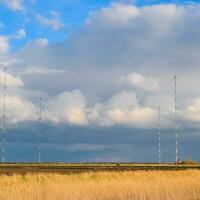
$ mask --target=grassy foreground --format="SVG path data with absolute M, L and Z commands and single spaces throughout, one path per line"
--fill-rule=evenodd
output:
M 9 176 L 5 175 L 0 175 L 0 200 L 200 200 L 200 171 L 196 170 L 185 170 L 183 171 L 146 171 L 102 172 L 89 172 L 78 174 L 57 174 L 55 173 L 16 175 Z

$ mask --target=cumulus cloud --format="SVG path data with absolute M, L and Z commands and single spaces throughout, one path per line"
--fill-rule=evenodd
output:
M 26 33 L 25 29 L 19 29 L 17 33 L 15 35 L 7 36 L 0 35 L 0 56 L 4 56 L 5 58 L 5 55 L 8 55 L 10 48 L 10 39 L 21 39 L 25 37 L 26 37 Z
M 146 78 L 140 74 L 136 73 L 132 73 L 122 77 L 121 80 L 123 82 L 127 83 L 131 86 L 133 86 L 143 89 L 151 91 L 154 91 L 159 89 L 159 85 L 157 81 L 152 78 Z
M 133 92 L 121 91 L 123 92 L 118 93 L 111 97 L 108 101 L 101 104 L 96 104 L 91 110 L 89 117 L 90 120 L 99 123 L 100 125 L 107 126 L 115 125 L 119 124 L 123 125 L 127 125 L 139 128 L 140 127 L 155 127 L 156 111 L 149 107 L 139 105 L 137 97 L 135 93 Z
M 41 39 L 37 39 L 35 42 L 36 44 L 40 46 L 44 46 L 48 45 L 48 40 L 45 38 L 39 38 Z
M 20 122 L 29 121 L 33 121 L 37 120 L 37 110 L 34 104 L 29 101 L 26 99 L 20 96 L 7 95 L 6 100 L 6 117 L 7 123 L 11 124 L 15 124 Z M 3 99 L 1 96 L 0 101 L 0 105 L 3 105 Z M 0 106 L 0 107 L 2 111 L 2 106 Z
M 56 97 L 48 102 L 46 107 L 47 109 L 47 119 L 54 122 L 55 123 L 67 123 L 77 125 L 84 125 L 88 124 L 88 122 L 86 114 L 86 102 L 85 98 L 80 91 L 81 90 L 75 90 L 71 92 L 66 91 Z
M 21 29 L 20 28 L 16 34 L 11 36 L 12 39 L 22 39 L 26 37 L 26 30 L 22 28 Z
M 139 105 L 135 92 L 130 92 L 124 91 L 116 94 L 112 96 L 109 100 L 102 103 L 98 103 L 93 106 L 88 106 L 85 96 L 78 90 L 71 91 L 73 92 L 66 91 L 52 99 L 48 100 L 46 104 L 45 115 L 45 120 L 58 124 L 63 123 L 61 124 L 84 125 L 90 125 L 105 126 L 124 125 L 128 125 L 134 127 L 140 128 L 151 127 L 155 127 L 156 111 L 149 107 Z
M 43 26 L 50 27 L 54 30 L 57 31 L 61 29 L 62 27 L 63 29 L 63 25 L 59 18 L 59 14 L 58 13 L 54 11 L 55 12 L 50 13 L 52 14 L 52 18 L 47 18 L 39 14 L 36 15 L 36 20 L 37 18 L 38 22 L 42 24 Z
M 100 26 L 107 26 L 108 29 L 111 23 L 112 25 L 113 26 L 122 27 L 126 26 L 134 19 L 139 15 L 139 10 L 137 7 L 133 6 L 129 6 L 125 4 L 114 3 L 113 2 L 112 7 L 103 8 L 100 12 L 98 11 L 92 13 L 90 17 L 87 21 L 86 24 L 89 26 L 93 25 L 96 26 L 96 23 L 100 24 Z
M 155 114 L 158 106 L 160 106 L 168 121 L 172 120 L 173 104 L 173 77 L 176 73 L 178 77 L 178 101 L 180 110 L 187 109 L 188 96 L 193 99 L 199 98 L 200 93 L 195 86 L 200 84 L 200 67 L 199 51 L 200 41 L 200 29 L 197 25 L 200 19 L 200 6 L 197 4 L 173 5 L 175 4 L 161 5 L 155 5 L 140 7 L 130 4 L 114 3 L 107 7 L 91 13 L 85 25 L 79 30 L 64 41 L 52 45 L 45 39 L 40 39 L 36 41 L 30 42 L 21 49 L 15 56 L 23 62 L 16 67 L 24 69 L 28 66 L 33 66 L 37 69 L 41 68 L 51 70 L 59 68 L 59 70 L 68 71 L 70 75 L 60 73 L 59 76 L 53 76 L 53 88 L 57 89 L 51 91 L 51 95 L 55 96 L 62 91 L 66 89 L 73 92 L 68 92 L 51 100 L 53 107 L 58 105 L 59 113 L 55 110 L 51 110 L 49 116 L 53 116 L 51 120 L 59 123 L 60 121 L 75 124 L 90 124 L 95 123 L 108 126 L 116 124 L 152 127 L 155 122 Z M 24 73 L 23 77 L 28 80 L 26 86 L 40 91 L 41 84 L 45 92 L 49 93 L 50 83 L 50 77 L 48 73 L 43 73 L 40 77 L 40 85 L 36 85 L 36 78 L 28 79 Z M 69 103 L 69 99 L 73 102 L 75 97 L 81 101 L 74 105 Z M 44 22 L 45 26 L 52 26 L 54 25 L 45 18 Z M 79 88 L 84 95 L 79 90 L 79 95 L 75 95 L 73 89 Z M 54 12 L 52 19 L 59 17 Z M 125 85 L 118 82 L 121 80 Z M 135 97 L 139 95 L 139 100 Z M 59 28 L 55 25 L 54 29 Z M 191 115 L 195 115 L 194 111 Z
M 131 92 L 124 91 L 119 93 L 112 96 L 109 100 L 102 103 L 97 103 L 96 105 L 89 107 L 83 94 L 79 90 L 75 90 L 71 92 L 67 91 L 45 102 L 45 106 L 43 112 L 43 121 L 45 121 L 57 124 L 61 124 L 82 125 L 82 126 L 89 125 L 105 126 L 124 125 L 133 126 L 131 127 L 140 128 L 155 127 L 156 120 L 156 111 L 155 111 L 149 107 L 139 105 L 135 93 Z M 18 93 L 12 94 L 12 92 L 9 92 L 6 98 L 6 113 L 7 123 L 11 124 L 26 121 L 36 121 L 38 118 L 38 109 L 36 105 L 29 100 Z M 3 98 L 1 96 L 0 101 L 0 108 L 2 109 L 3 102 Z
M 33 48 L 43 47 L 47 46 L 49 44 L 48 39 L 44 38 L 40 38 L 35 40 L 29 41 L 24 47 L 26 51 L 27 49 L 25 48 L 35 49 Z
M 195 99 L 186 109 L 185 112 L 182 112 L 183 116 L 183 120 L 184 119 L 194 122 L 200 122 L 200 98 Z
M 6 78 L 7 80 L 6 81 L 7 87 L 20 87 L 24 85 L 24 83 L 21 79 L 20 77 L 16 76 L 16 77 L 8 73 L 7 72 Z M 2 81 L 4 78 L 4 71 L 0 70 L 0 81 L 1 79 L 0 83 L 1 87 L 3 85 L 3 81 Z
M 0 55 L 8 53 L 10 48 L 9 41 L 9 39 L 8 38 L 4 36 L 0 36 Z
M 35 106 L 30 100 L 26 98 L 25 93 L 31 93 L 31 91 L 24 91 L 20 89 L 24 84 L 23 80 L 18 76 L 15 76 L 7 72 L 6 77 L 6 85 L 7 89 L 6 94 L 6 123 L 9 124 L 15 124 L 21 122 L 28 121 L 32 121 L 36 120 L 37 114 L 37 110 Z M 2 93 L 3 91 L 3 86 L 4 74 L 5 76 L 4 71 L 0 70 L 0 85 L 2 88 Z M 0 95 L 0 107 L 1 113 L 3 110 L 3 95 Z
M 17 11 L 23 10 L 23 5 L 22 0 L 0 0 L 0 3 L 4 3 L 9 9 Z

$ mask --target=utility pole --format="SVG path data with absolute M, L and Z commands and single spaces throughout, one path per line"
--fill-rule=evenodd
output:
M 178 136 L 179 136 L 178 133 L 178 128 L 177 113 L 177 78 L 175 74 L 174 81 L 174 90 L 175 88 L 174 93 L 174 113 L 175 117 L 174 115 L 175 125 L 175 140 L 176 140 L 175 144 L 176 142 L 175 146 L 176 144 L 175 148 L 176 150 L 175 149 L 176 157 L 176 163 L 178 163 L 179 159 L 179 151 Z
M 160 115 L 160 107 L 158 107 L 158 161 L 160 165 L 161 161 L 161 131 L 159 130 L 161 130 Z
M 3 109 L 2 124 L 2 163 L 6 162 L 5 161 L 5 147 L 6 139 L 5 141 L 6 127 L 6 97 L 7 81 L 7 66 L 4 66 L 3 84 Z
M 41 163 L 41 144 L 42 130 L 42 99 L 40 96 L 39 103 L 39 118 L 38 119 L 39 123 L 39 127 L 38 140 L 38 162 Z

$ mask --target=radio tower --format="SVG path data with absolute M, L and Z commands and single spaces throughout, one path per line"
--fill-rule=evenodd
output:
M 160 128 L 161 130 L 160 116 L 160 106 L 158 109 L 158 161 L 160 165 L 161 161 L 161 135 Z
M 179 146 L 178 141 L 178 128 L 177 113 L 177 78 L 175 74 L 174 81 L 174 87 L 175 91 L 174 96 L 174 107 L 175 105 L 174 110 L 175 117 L 174 115 L 175 119 L 175 132 L 176 144 L 176 148 L 175 146 L 176 150 L 176 163 L 178 163 L 179 159 L 179 148 L 178 144 Z
M 39 126 L 38 141 L 38 162 L 41 163 L 41 143 L 42 129 L 42 99 L 40 96 L 39 103 L 39 119 L 38 117 L 39 122 Z
M 5 141 L 6 125 L 6 95 L 7 83 L 6 85 L 7 79 L 7 66 L 4 66 L 4 70 L 3 85 L 3 109 L 2 124 L 2 163 L 6 162 L 5 161 L 5 147 L 6 139 Z

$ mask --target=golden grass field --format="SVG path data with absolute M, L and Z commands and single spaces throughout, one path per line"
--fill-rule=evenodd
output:
M 200 171 L 196 170 L 186 170 L 184 171 L 144 171 L 110 172 L 87 172 L 79 174 L 67 174 L 65 175 L 49 173 L 38 174 L 16 175 L 9 176 L 5 175 L 0 175 L 0 200 L 200 200 Z

